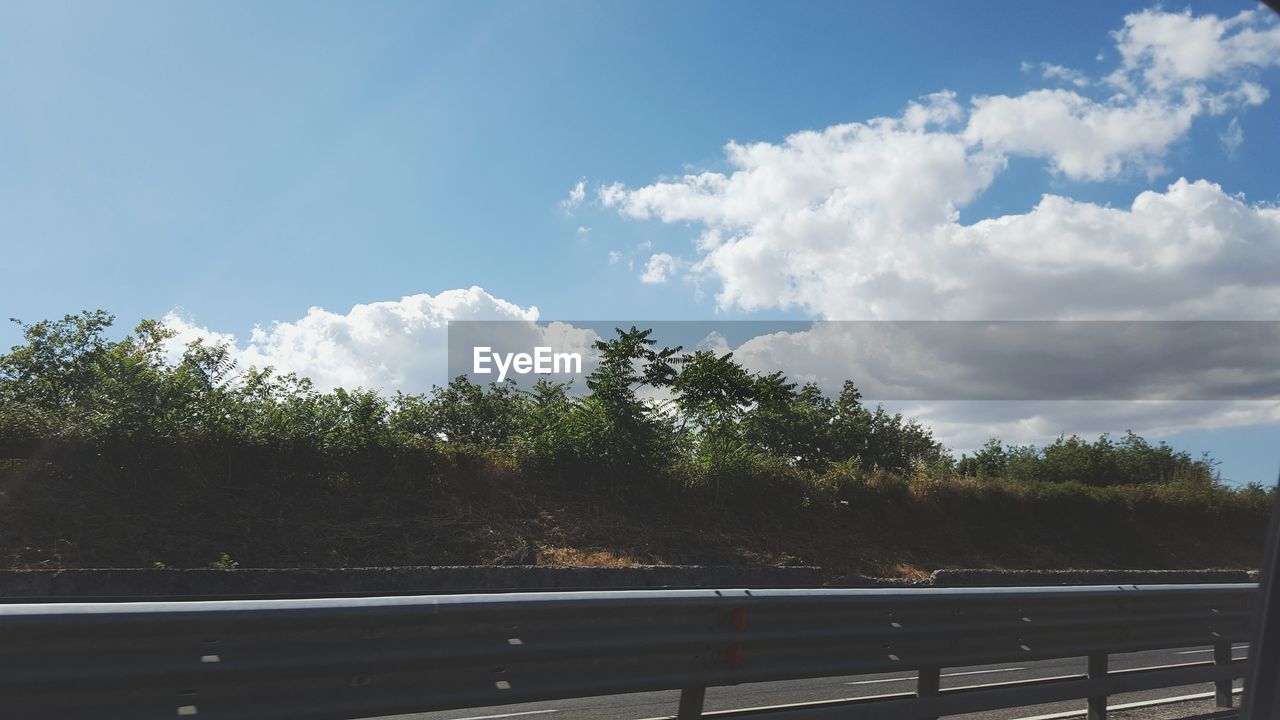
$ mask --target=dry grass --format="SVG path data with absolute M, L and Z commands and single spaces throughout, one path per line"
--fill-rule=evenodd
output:
M 814 485 L 759 482 L 730 499 L 654 483 L 598 488 L 572 478 L 558 483 L 482 458 L 473 462 L 374 473 L 355 470 L 341 483 L 264 475 L 216 482 L 175 475 L 162 482 L 142 482 L 129 473 L 68 474 L 41 463 L 0 463 L 0 567 L 39 567 L 205 567 L 226 552 L 243 567 L 304 567 L 527 564 L 618 568 L 652 564 L 729 565 L 817 565 L 836 576 L 854 574 L 916 578 L 943 567 L 1064 568 L 1120 568 L 1257 567 L 1266 526 L 1269 499 L 1188 486 L 1094 488 L 1068 484 L 979 481 L 969 478 L 905 478 L 881 472 Z
M 919 567 L 909 563 L 898 563 L 894 565 L 892 576 L 897 577 L 911 579 L 922 580 L 930 577 L 931 571 Z
M 636 567 L 644 564 L 630 556 L 603 549 L 586 549 L 570 547 L 544 547 L 537 549 L 536 564 L 541 565 L 586 567 Z

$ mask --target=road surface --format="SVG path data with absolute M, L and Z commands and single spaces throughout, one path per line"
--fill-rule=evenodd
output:
M 679 692 L 663 691 L 393 716 L 395 720 L 655 720 L 674 716 Z M 762 683 L 707 689 L 705 710 L 749 709 L 785 704 L 835 700 L 914 692 L 915 674 L 909 672 L 861 676 L 812 679 Z M 1084 674 L 1085 659 L 1075 658 L 943 670 L 942 689 L 989 683 Z M 1205 647 L 1111 655 L 1110 669 L 1115 670 L 1191 662 L 1212 659 L 1212 650 Z M 1059 714 L 1076 710 L 1083 717 L 1083 700 L 954 717 L 990 720 L 1033 718 L 1040 720 L 1068 720 L 1074 716 Z M 1210 692 L 1213 688 L 1208 683 L 1112 696 L 1109 703 L 1110 707 Z M 1212 703 L 1201 700 L 1186 704 L 1200 713 L 1212 708 Z M 1241 645 L 1234 650 L 1237 658 L 1245 656 L 1247 646 Z M 1169 718 L 1169 709 L 1159 714 Z

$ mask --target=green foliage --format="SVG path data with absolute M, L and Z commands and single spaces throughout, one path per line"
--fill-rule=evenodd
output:
M 650 329 L 640 330 L 633 326 L 630 330 L 615 329 L 617 335 L 614 339 L 597 341 L 593 344 L 599 355 L 599 365 L 588 377 L 586 383 L 591 392 L 577 408 L 578 417 L 576 424 L 581 442 L 580 451 L 622 476 L 631 477 L 660 468 L 670 460 L 675 446 L 669 420 L 660 408 L 638 395 L 641 388 L 661 389 L 670 386 L 678 376 L 675 357 L 681 348 L 657 348 Z
M 522 456 L 540 469 L 557 469 L 576 466 L 586 456 L 586 434 L 584 424 L 586 417 L 581 404 L 570 395 L 569 386 L 540 379 L 526 395 L 527 410 L 518 440 L 518 447 Z
M 11 320 L 20 325 L 26 343 L 13 348 L 9 354 L 0 357 L 1 398 L 8 402 L 18 402 L 51 409 L 87 404 L 102 381 L 104 366 L 111 348 L 103 337 L 103 332 L 113 324 L 115 317 L 101 310 L 66 316 L 60 320 L 25 324 L 15 318 Z
M 834 404 L 821 391 L 816 384 L 808 383 L 802 386 L 789 382 L 781 372 L 756 377 L 754 392 L 755 404 L 746 413 L 741 423 L 744 440 L 766 453 L 786 459 L 799 467 L 812 470 L 820 470 L 832 462 Z
M 486 387 L 471 383 L 465 376 L 458 376 L 444 388 L 434 387 L 433 396 L 425 405 L 421 432 L 432 434 L 447 442 L 489 449 L 504 447 L 514 439 L 522 424 L 528 408 L 525 398 L 516 391 L 514 383 L 499 384 L 493 383 Z
M 755 398 L 756 381 L 747 370 L 732 360 L 732 353 L 718 355 L 709 351 L 697 351 L 682 358 L 679 374 L 669 383 L 675 395 L 675 403 L 682 417 L 701 432 L 721 437 L 737 436 L 737 429 L 746 408 Z
M 1004 476 L 1009 466 L 1011 451 L 1006 448 L 999 438 L 993 437 L 979 450 L 972 456 L 963 455 L 957 463 L 957 472 L 982 479 L 992 478 Z
M 1161 487 L 1160 502 L 1222 503 L 1214 461 L 1150 442 L 1130 432 L 1121 439 L 1062 437 L 1044 448 L 1005 445 L 996 437 L 971 456 L 954 461 L 928 428 L 878 407 L 866 408 L 854 382 L 846 382 L 837 397 L 826 396 L 817 385 L 792 383 L 782 373 L 754 374 L 729 355 L 657 346 L 650 330 L 616 328 L 616 336 L 596 342 L 600 365 L 586 378 L 587 394 L 575 394 L 570 386 L 543 381 L 522 392 L 511 383 L 480 386 L 460 377 L 426 395 L 399 393 L 391 397 L 362 388 L 318 392 L 308 379 L 263 368 L 238 368 L 228 347 L 196 341 L 171 361 L 173 334 L 158 322 L 145 321 L 118 340 L 109 336 L 114 318 L 101 310 L 21 326 L 24 342 L 0 357 L 0 445 L 37 447 L 71 463 L 112 463 L 164 477 L 176 464 L 215 466 L 229 477 L 251 463 L 282 478 L 314 476 L 355 493 L 362 485 L 347 469 L 361 462 L 384 473 L 408 456 L 513 465 L 548 476 L 608 484 L 666 481 L 722 499 L 764 498 L 800 492 L 807 502 L 861 502 L 869 497 L 894 498 L 905 492 L 939 493 L 942 487 L 971 478 L 994 487 L 1016 482 L 1043 496 L 1102 487 Z M 1248 487 L 1234 496 L 1259 499 L 1270 492 Z M 1150 496 L 1129 494 L 1126 501 L 1139 502 Z
M 1006 446 L 997 438 L 993 438 L 972 456 L 963 456 L 955 467 L 959 474 L 982 478 L 1003 477 L 1026 482 L 1038 481 L 1056 483 L 1078 482 L 1089 486 L 1164 484 L 1183 484 L 1211 486 L 1217 483 L 1216 462 L 1207 457 L 1195 458 L 1185 451 L 1177 451 L 1164 443 L 1153 445 L 1133 432 L 1128 432 L 1118 443 L 1105 434 L 1092 444 L 1077 436 L 1061 437 L 1042 449 L 1031 446 Z

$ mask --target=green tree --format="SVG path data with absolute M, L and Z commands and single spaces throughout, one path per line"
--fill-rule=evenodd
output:
M 466 376 L 458 376 L 445 387 L 434 387 L 432 399 L 427 402 L 423 426 L 438 434 L 441 439 L 457 444 L 489 449 L 504 447 L 515 438 L 524 421 L 529 407 L 526 398 L 517 392 L 513 382 L 492 383 L 486 387 L 471 383 Z
M 997 437 L 991 437 L 973 456 L 963 455 L 957 464 L 957 473 L 982 479 L 1005 477 L 1009 460 L 1009 454 L 1001 440 Z
M 686 355 L 679 360 L 679 374 L 671 382 L 671 388 L 675 395 L 675 403 L 684 422 L 692 424 L 696 431 L 724 436 L 737 435 L 738 424 L 746 411 L 755 401 L 756 383 L 751 374 L 743 367 L 732 359 L 732 352 L 721 355 L 705 350 Z
M 616 338 L 594 342 L 599 359 L 598 365 L 586 380 L 591 393 L 581 405 L 584 426 L 589 432 L 584 444 L 602 464 L 623 470 L 642 471 L 669 459 L 674 445 L 669 423 L 659 409 L 638 395 L 638 390 L 646 386 L 656 389 L 668 387 L 679 375 L 674 363 L 681 347 L 658 347 L 650 329 L 640 330 L 633 326 L 629 331 L 615 328 Z
M 824 469 L 832 459 L 830 428 L 835 412 L 835 405 L 813 382 L 802 385 L 788 381 L 782 372 L 756 376 L 753 392 L 755 403 L 745 414 L 742 420 L 743 437 L 752 445 L 771 455 L 782 458 L 800 467 L 817 470 Z

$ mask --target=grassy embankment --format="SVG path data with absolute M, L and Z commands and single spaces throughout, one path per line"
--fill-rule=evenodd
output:
M 0 550 L 8 567 L 203 567 L 226 553 L 242 566 L 287 567 L 519 563 L 610 565 L 641 563 L 816 564 L 838 573 L 913 576 L 939 567 L 1126 568 L 1257 567 L 1270 502 L 1267 494 L 1171 485 L 1093 487 L 1076 483 L 1032 483 L 959 477 L 909 478 L 882 472 L 860 477 L 785 475 L 756 478 L 757 489 L 727 499 L 669 477 L 642 485 L 602 488 L 525 472 L 500 459 L 459 453 L 417 452 L 404 457 L 364 459 L 356 466 L 299 476 L 274 472 L 269 458 L 178 452 L 171 463 L 145 468 L 111 459 L 69 470 L 59 464 L 26 460 L 0 463 Z
M 1063 438 L 1044 448 L 1010 446 L 994 441 L 973 456 L 953 457 L 919 424 L 864 405 L 851 382 L 835 398 L 779 375 L 752 375 L 729 357 L 654 347 L 646 332 L 630 330 L 597 345 L 602 359 L 581 397 L 547 383 L 528 393 L 458 381 L 425 395 L 386 396 L 364 390 L 318 392 L 304 379 L 236 367 L 227 349 L 193 344 L 177 364 L 166 359 L 164 327 L 144 321 L 131 336 L 109 340 L 110 315 L 98 312 L 23 326 L 25 343 L 0 356 L 0 565 L 18 568 L 259 566 L 288 567 L 519 563 L 611 565 L 639 563 L 814 564 L 839 574 L 914 575 L 941 567 L 1114 568 L 1255 567 L 1273 495 L 1257 487 L 1234 489 L 1219 484 L 1211 462 L 1129 434 L 1119 440 Z M 640 399 L 642 385 L 665 387 L 673 401 L 659 408 Z

